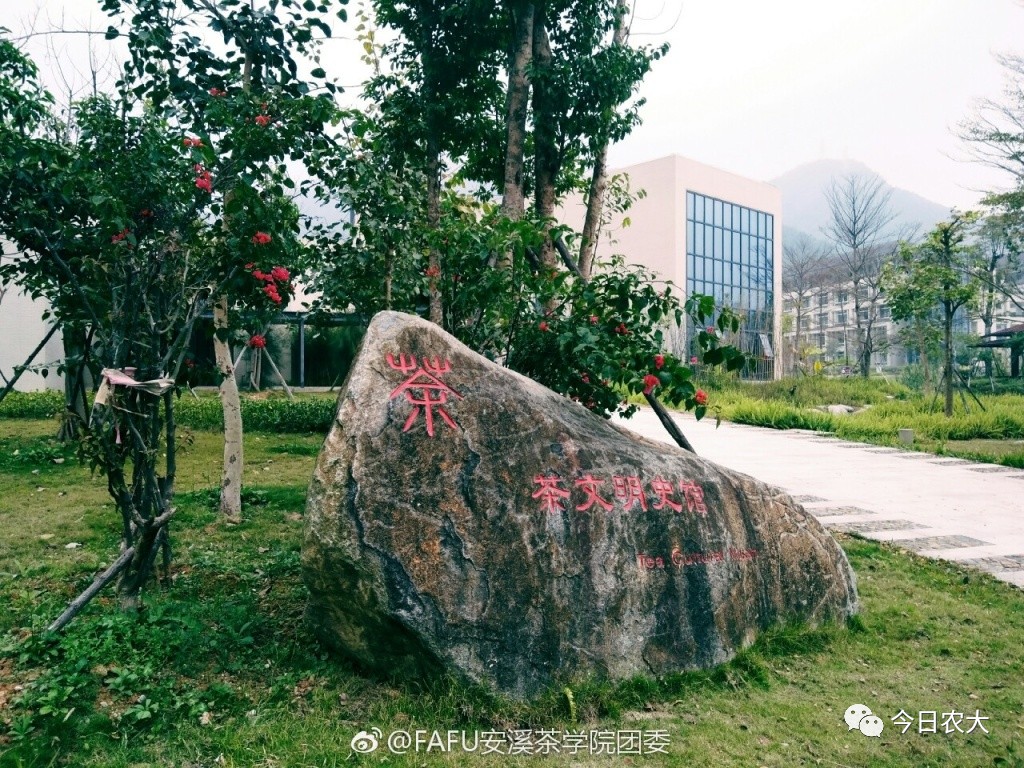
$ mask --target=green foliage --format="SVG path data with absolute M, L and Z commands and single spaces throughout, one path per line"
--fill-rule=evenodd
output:
M 293 402 L 281 396 L 242 399 L 242 417 L 247 429 L 258 432 L 283 432 L 301 434 L 326 434 L 333 420 L 336 407 L 336 396 L 306 396 L 298 398 Z M 182 397 L 178 402 L 177 415 L 180 424 L 196 429 L 219 430 L 223 428 L 223 411 L 219 399 Z
M 727 411 L 729 420 L 739 423 L 781 429 L 805 429 L 830 432 L 835 430 L 835 419 L 829 414 L 807 409 L 798 408 L 779 402 L 769 401 L 767 402 L 745 402 L 737 405 Z
M 64 410 L 64 401 L 62 393 L 55 390 L 45 390 L 34 392 L 11 391 L 0 404 L 0 418 L 45 419 L 55 417 Z
M 932 441 L 989 439 L 996 440 L 1024 439 L 1024 395 L 979 395 L 986 410 L 980 410 L 972 401 L 970 414 L 959 406 L 950 419 L 934 409 L 934 398 L 914 393 L 904 385 L 877 379 L 805 377 L 754 385 L 731 382 L 714 391 L 712 382 L 702 382 L 712 390 L 724 418 L 735 422 L 784 429 L 795 428 L 831 432 L 842 438 L 891 445 L 898 444 L 899 429 L 912 428 L 918 437 Z M 843 416 L 832 416 L 814 408 L 834 403 L 863 407 L 859 412 Z

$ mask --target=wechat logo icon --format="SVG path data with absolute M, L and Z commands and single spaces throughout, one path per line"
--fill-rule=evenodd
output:
M 874 715 L 868 707 L 862 704 L 854 704 L 847 709 L 844 716 L 844 720 L 848 726 L 848 730 L 858 730 L 864 735 L 870 737 L 880 737 L 882 731 L 884 726 L 883 721 L 878 717 Z

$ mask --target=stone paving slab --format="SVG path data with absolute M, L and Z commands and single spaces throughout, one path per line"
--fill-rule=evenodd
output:
M 849 506 L 839 506 L 841 507 L 810 508 L 806 510 L 816 517 L 829 517 L 851 515 L 857 515 L 862 516 L 875 514 L 873 511 L 857 507 Z
M 980 568 L 989 572 L 1006 571 L 1024 571 L 1024 554 L 1017 554 L 998 557 L 989 557 L 975 558 L 958 561 L 962 564 Z
M 832 530 L 849 533 L 872 533 L 902 531 L 917 529 L 925 530 L 927 526 L 904 520 L 874 520 L 863 522 L 826 522 L 825 525 Z
M 985 542 L 971 537 L 959 535 L 946 535 L 907 539 L 903 539 L 895 542 L 899 546 L 917 552 L 932 550 L 957 549 L 984 546 L 988 546 L 990 542 Z

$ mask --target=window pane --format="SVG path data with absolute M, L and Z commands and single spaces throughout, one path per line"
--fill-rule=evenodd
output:
M 716 229 L 715 234 L 715 256 L 720 259 L 724 258 L 724 230 L 720 229 Z
M 718 200 L 714 200 L 714 223 L 717 227 L 722 225 L 722 201 Z
M 692 220 L 694 217 L 695 208 L 694 195 L 692 192 L 687 192 L 687 218 Z
M 705 253 L 704 248 L 704 226 L 699 224 L 694 226 L 695 232 L 695 238 L 694 253 L 698 255 L 702 255 Z
M 687 233 L 687 242 L 686 247 L 687 253 L 694 253 L 694 232 L 695 226 L 691 223 L 688 222 L 686 227 Z

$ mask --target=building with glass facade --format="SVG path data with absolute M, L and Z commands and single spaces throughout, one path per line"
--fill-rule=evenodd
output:
M 782 250 L 781 191 L 768 184 L 749 179 L 675 155 L 614 170 L 627 176 L 631 190 L 645 193 L 626 214 L 629 226 L 615 220 L 599 248 L 599 257 L 620 253 L 630 262 L 644 265 L 685 292 L 707 294 L 740 313 L 744 321 L 739 337 L 734 340 L 753 360 L 744 375 L 753 378 L 778 378 L 783 373 L 775 358 L 781 341 L 781 256 Z M 687 356 L 690 351 L 687 329 L 680 329 L 673 342 L 673 351 Z

